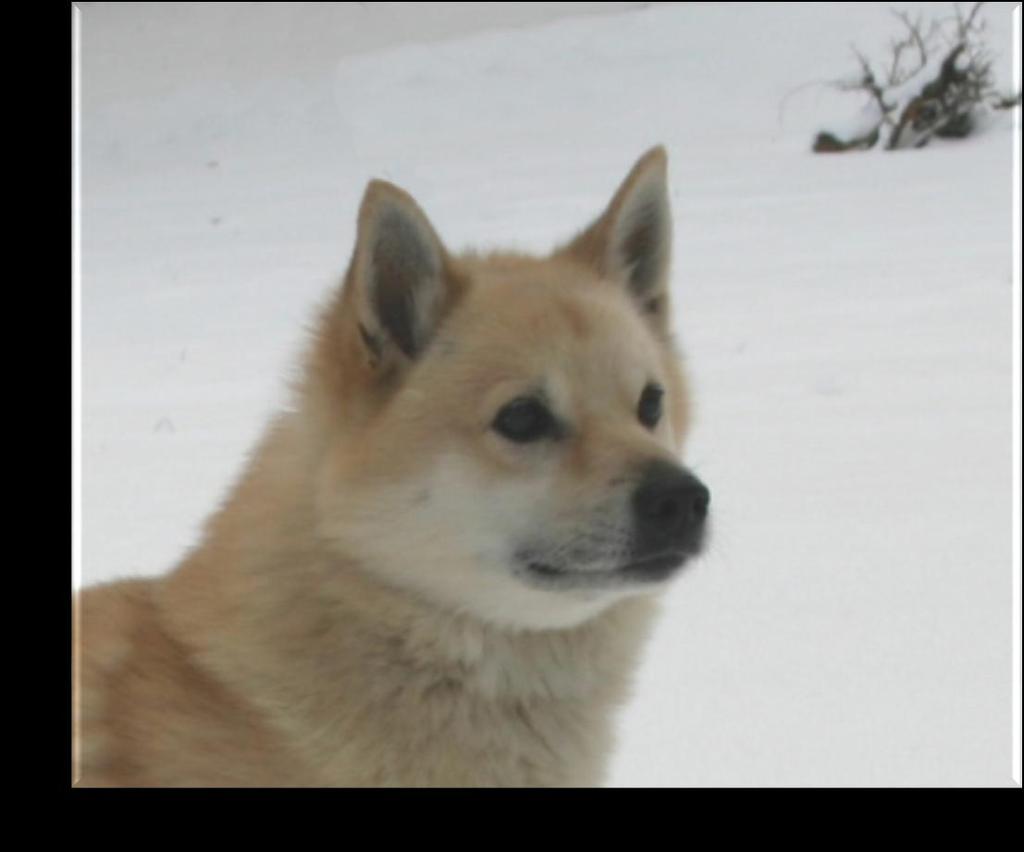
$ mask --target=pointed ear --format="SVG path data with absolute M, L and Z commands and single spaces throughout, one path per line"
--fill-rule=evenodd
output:
M 410 195 L 390 183 L 374 179 L 366 188 L 359 214 L 357 239 L 352 272 L 359 314 L 359 332 L 374 361 L 394 350 L 409 360 L 418 357 L 450 304 L 452 291 L 446 251 L 426 216 Z
M 601 276 L 620 283 L 630 291 L 640 309 L 662 328 L 667 327 L 668 307 L 668 278 L 671 250 L 672 226 L 667 181 L 667 155 L 663 146 L 657 146 L 643 155 L 634 166 L 601 216 L 558 253 L 572 256 L 594 268 Z

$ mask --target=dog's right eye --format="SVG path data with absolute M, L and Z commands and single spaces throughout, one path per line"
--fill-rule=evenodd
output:
M 652 383 L 645 387 L 638 403 L 637 416 L 641 423 L 649 429 L 654 429 L 660 420 L 662 415 L 664 389 L 659 385 Z
M 498 413 L 491 427 L 506 439 L 519 443 L 527 443 L 552 435 L 556 426 L 554 418 L 546 406 L 535 398 L 523 397 L 506 404 Z

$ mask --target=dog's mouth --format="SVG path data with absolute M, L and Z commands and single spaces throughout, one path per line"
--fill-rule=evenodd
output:
M 640 583 L 656 583 L 667 579 L 681 569 L 690 558 L 697 553 L 693 550 L 670 550 L 631 560 L 614 568 L 597 570 L 554 565 L 528 558 L 522 559 L 523 575 L 533 584 L 553 588 L 595 588 Z

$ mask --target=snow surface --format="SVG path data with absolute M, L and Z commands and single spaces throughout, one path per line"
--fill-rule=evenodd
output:
M 82 438 L 84 583 L 165 572 L 180 558 L 239 469 L 269 415 L 280 403 L 315 306 L 338 281 L 351 250 L 357 203 L 370 176 L 389 178 L 413 192 L 450 246 L 504 246 L 543 251 L 595 216 L 639 153 L 658 141 L 668 146 L 676 231 L 675 306 L 698 406 L 688 459 L 712 489 L 715 531 L 711 553 L 673 586 L 622 722 L 613 785 L 1001 785 L 1011 783 L 1011 121 L 995 124 L 985 136 L 909 152 L 815 156 L 808 152 L 814 132 L 851 114 L 850 97 L 813 82 L 847 77 L 855 68 L 849 44 L 872 52 L 895 33 L 887 4 L 610 4 L 540 4 L 441 4 L 82 4 Z M 1001 80 L 1011 81 L 1011 3 L 991 3 L 986 13 Z

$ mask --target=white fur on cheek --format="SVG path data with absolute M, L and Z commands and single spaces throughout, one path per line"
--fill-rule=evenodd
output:
M 453 454 L 441 458 L 426 475 L 349 494 L 343 490 L 331 496 L 322 513 L 321 530 L 343 555 L 356 559 L 363 568 L 391 584 L 412 591 L 433 602 L 505 626 L 539 629 L 572 627 L 600 613 L 622 595 L 606 591 L 578 590 L 545 590 L 528 587 L 513 575 L 513 549 L 551 516 L 550 484 L 542 478 L 503 481 L 499 486 L 485 481 L 470 461 Z

